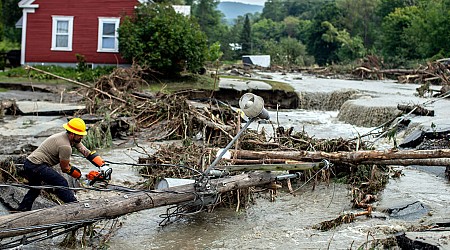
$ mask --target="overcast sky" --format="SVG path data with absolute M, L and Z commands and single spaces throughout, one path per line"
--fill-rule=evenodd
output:
M 265 4 L 266 0 L 221 0 L 221 2 L 239 2 L 249 4 L 253 4 L 257 5 L 264 6 L 264 2 Z

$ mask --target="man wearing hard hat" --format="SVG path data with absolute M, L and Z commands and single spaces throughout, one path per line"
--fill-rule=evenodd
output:
M 76 179 L 81 178 L 81 171 L 70 164 L 70 157 L 72 153 L 72 147 L 74 147 L 93 164 L 101 169 L 103 168 L 105 163 L 101 157 L 96 153 L 87 149 L 81 142 L 83 136 L 87 135 L 85 122 L 80 118 L 74 118 L 63 125 L 66 131 L 55 134 L 44 140 L 41 145 L 28 156 L 24 163 L 24 175 L 28 180 L 30 186 L 39 186 L 43 183 L 53 186 L 69 187 L 67 180 L 51 166 L 59 164 L 62 171 Z M 35 189 L 31 188 L 24 197 L 18 208 L 19 211 L 27 211 L 31 210 L 33 203 L 40 193 L 40 189 Z M 64 202 L 67 203 L 76 201 L 73 191 L 65 188 L 57 188 L 55 191 L 56 195 Z

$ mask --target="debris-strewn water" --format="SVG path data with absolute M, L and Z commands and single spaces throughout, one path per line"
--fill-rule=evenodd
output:
M 359 217 L 353 223 L 341 225 L 332 230 L 324 232 L 312 228 L 319 223 L 336 218 L 344 213 L 361 212 L 351 209 L 349 192 L 346 186 L 341 184 L 319 184 L 313 191 L 310 183 L 297 191 L 295 196 L 279 191 L 274 202 L 267 197 L 260 197 L 246 209 L 216 209 L 213 213 L 202 212 L 185 218 L 163 227 L 158 225 L 162 220 L 160 215 L 166 213 L 166 207 L 156 208 L 127 215 L 120 218 L 122 226 L 108 243 L 109 249 L 357 249 L 366 242 L 391 236 L 395 233 L 405 230 L 408 226 L 448 221 L 447 209 L 450 204 L 450 187 L 443 175 L 444 167 L 407 167 L 402 170 L 404 175 L 397 179 L 391 179 L 376 205 L 373 218 Z M 270 111 L 272 124 L 252 124 L 252 128 L 269 130 L 278 125 L 288 128 L 292 126 L 298 131 L 305 130 L 309 135 L 321 138 L 334 138 L 338 137 L 351 138 L 374 129 L 358 127 L 343 123 L 337 120 L 338 111 L 285 110 L 280 112 Z M 400 99 L 404 96 L 413 95 L 416 86 L 396 84 L 388 81 L 346 81 L 322 79 L 291 80 L 299 77 L 274 75 L 275 79 L 289 80 L 298 92 L 306 89 L 332 91 L 339 88 L 350 88 L 358 86 L 372 93 L 395 95 Z M 99 150 L 100 154 L 109 161 L 135 163 L 139 156 L 145 156 L 139 148 L 124 145 L 121 149 L 107 150 Z M 135 182 L 140 180 L 135 167 L 123 165 L 113 167 L 114 184 L 123 184 L 127 182 Z M 409 204 L 419 204 L 425 213 L 403 214 L 394 218 L 389 216 L 388 210 Z M 57 249 L 62 238 L 58 238 L 24 247 L 26 249 Z M 74 159 L 84 172 L 93 168 L 83 159 Z M 79 193 L 79 199 L 94 199 L 100 193 Z M 4 125 L 8 134 L 22 131 Z M 154 144 L 141 144 L 150 150 L 158 146 Z M 35 121 L 36 124 L 51 122 L 47 118 Z M 379 146 L 386 147 L 388 141 Z

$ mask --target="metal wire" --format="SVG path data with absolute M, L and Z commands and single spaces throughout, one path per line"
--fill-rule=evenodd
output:
M 46 185 L 38 186 L 32 186 L 24 184 L 18 183 L 7 183 L 3 184 L 0 184 L 0 187 L 19 187 L 31 189 L 39 189 L 43 190 L 48 189 L 61 189 L 78 191 L 83 190 L 88 190 L 101 191 L 108 192 L 112 191 L 130 193 L 167 193 L 182 194 L 193 193 L 191 192 L 184 192 L 169 190 L 135 190 L 127 188 L 123 190 L 117 189 L 104 188 L 88 187 L 82 187 L 78 188 L 61 186 Z M 116 187 L 120 187 L 122 186 L 118 186 Z
M 217 192 L 210 194 L 213 196 L 208 198 L 214 202 L 209 202 L 204 198 L 207 197 L 196 192 L 196 197 L 193 201 L 189 201 L 184 203 L 175 205 L 166 209 L 166 213 L 159 216 L 159 217 L 164 219 L 159 223 L 159 226 L 165 226 L 172 222 L 180 219 L 184 216 L 191 216 L 199 213 L 203 211 L 206 206 L 211 205 L 216 205 L 218 200 L 219 194 Z
M 305 183 L 293 191 L 293 194 L 302 188 L 318 175 L 322 170 L 327 170 L 329 169 L 334 165 L 329 161 L 323 158 L 322 162 L 324 162 L 324 167 L 323 167 L 317 171 L 316 172 L 312 177 L 308 179 Z
M 31 230 L 36 230 L 43 229 L 36 233 L 27 235 L 10 241 L 5 243 L 0 243 L 0 249 L 8 249 L 25 245 L 59 236 L 65 233 L 79 229 L 80 227 L 94 223 L 105 218 L 96 218 L 94 219 L 84 220 L 80 220 L 72 222 L 49 224 L 39 226 L 25 227 L 21 228 L 1 229 L 0 232 L 15 232 Z M 63 229 L 61 232 L 53 233 L 54 230 L 59 230 Z M 45 235 L 43 238 L 39 236 Z M 51 229 L 53 231 L 47 231 Z M 33 237 L 34 239 L 29 240 Z

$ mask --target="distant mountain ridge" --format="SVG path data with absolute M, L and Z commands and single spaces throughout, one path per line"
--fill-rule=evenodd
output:
M 224 14 L 227 21 L 230 25 L 238 16 L 244 16 L 248 13 L 252 13 L 253 14 L 257 12 L 261 13 L 264 7 L 259 5 L 246 4 L 242 3 L 234 2 L 220 2 L 218 5 L 218 10 L 219 10 Z

